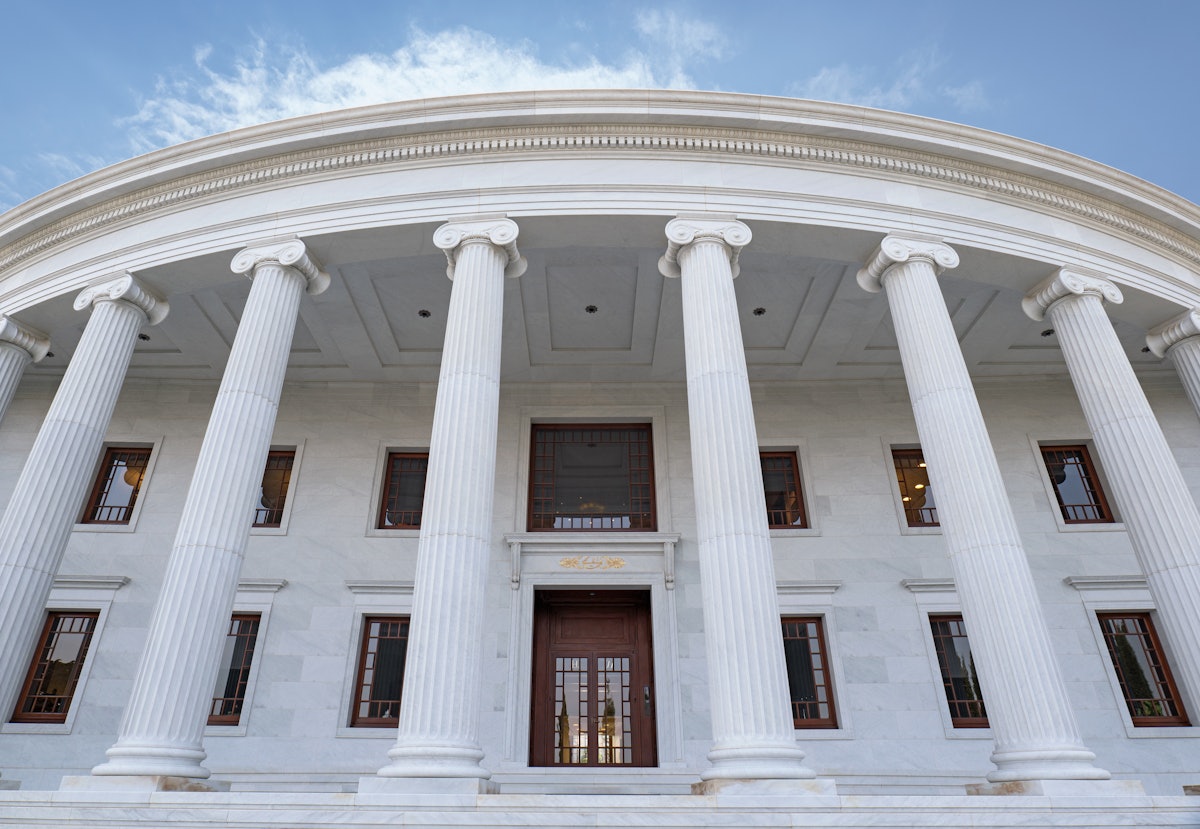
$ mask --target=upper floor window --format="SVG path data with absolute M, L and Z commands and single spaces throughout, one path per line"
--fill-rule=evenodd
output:
M 351 727 L 394 727 L 398 724 L 406 659 L 407 644 L 409 632 L 409 618 L 402 616 L 369 616 L 364 619 L 363 634 L 350 723 Z
M 819 617 L 783 617 L 782 622 L 784 652 L 794 724 L 795 728 L 837 728 L 837 723 L 828 656 L 823 630 L 823 620 Z
M 607 424 L 579 425 L 535 424 L 533 428 L 528 525 L 529 530 L 656 530 L 656 521 L 650 424 Z
M 235 613 L 232 618 L 226 638 L 207 725 L 238 725 L 243 707 L 261 618 L 258 613 Z
M 1145 612 L 1098 613 L 1103 636 L 1134 726 L 1187 726 L 1189 722 L 1149 614 Z
M 1085 445 L 1042 445 L 1040 450 L 1065 523 L 1112 523 L 1114 519 L 1100 484 L 1096 470 Z
M 921 448 L 903 449 L 893 448 L 892 452 L 899 490 L 907 523 L 911 527 L 935 527 L 939 525 L 936 505 L 927 472 L 927 468 Z
M 979 728 L 988 727 L 988 719 L 968 637 L 962 616 L 957 614 L 930 615 L 930 624 L 945 692 L 951 716 L 952 725 L 957 728 Z
M 82 518 L 82 523 L 105 524 L 128 524 L 133 513 L 151 454 L 151 448 L 125 447 L 109 447 L 105 453 Z
M 268 455 L 261 483 L 258 502 L 255 508 L 253 526 L 260 528 L 276 528 L 281 526 L 295 458 L 295 450 L 271 450 Z
M 804 528 L 808 526 L 804 505 L 796 452 L 762 451 L 760 455 L 769 528 L 773 529 Z
M 61 611 L 50 611 L 32 663 L 11 721 L 16 722 L 65 723 L 98 618 L 99 612 Z
M 428 463 L 428 452 L 388 452 L 384 475 L 380 508 L 376 527 L 380 529 L 420 529 Z

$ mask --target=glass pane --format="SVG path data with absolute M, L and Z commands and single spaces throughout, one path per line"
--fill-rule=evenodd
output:
M 97 482 L 84 521 L 94 523 L 128 523 L 143 480 L 150 453 L 149 449 L 114 449 L 107 450 Z
M 627 764 L 632 762 L 632 717 L 630 693 L 630 659 L 622 657 L 600 658 L 597 674 L 598 697 L 597 760 L 598 764 Z
M 598 530 L 654 529 L 653 500 L 649 427 L 578 427 L 534 426 L 529 529 Z
M 898 485 L 908 526 L 937 526 L 939 522 L 933 493 L 928 477 L 926 464 L 920 449 L 895 449 L 893 453 Z
M 559 765 L 582 764 L 588 763 L 589 714 L 588 707 L 588 659 L 576 657 L 557 657 L 555 661 L 555 749 L 553 762 Z

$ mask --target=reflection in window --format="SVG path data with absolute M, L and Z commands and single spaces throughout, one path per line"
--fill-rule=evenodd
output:
M 393 727 L 398 725 L 409 632 L 409 617 L 372 616 L 365 618 L 354 702 L 351 717 L 351 727 Z
M 128 524 L 139 494 L 151 452 L 149 448 L 110 447 L 106 451 L 82 519 L 82 523 L 103 524 Z
M 419 529 L 421 522 L 428 464 L 428 453 L 389 452 L 386 464 L 380 510 L 377 527 L 381 529 Z
M 832 694 L 832 683 L 822 626 L 822 619 L 818 617 L 783 617 L 782 622 L 783 640 L 794 727 L 799 728 L 837 728 L 837 723 Z
M 928 527 L 939 526 L 939 522 L 936 505 L 928 477 L 926 464 L 921 449 L 899 449 L 893 448 L 892 452 L 899 490 L 908 527 Z
M 281 526 L 295 455 L 295 450 L 273 450 L 269 452 L 262 479 L 258 501 L 255 510 L 253 526 L 273 528 Z
M 963 620 L 961 615 L 938 615 L 929 618 L 942 679 L 951 715 L 952 725 L 957 728 L 979 728 L 988 726 L 987 715 L 970 645 Z
M 35 660 L 27 676 L 17 708 L 12 718 L 12 722 L 65 722 L 87 653 L 98 616 L 98 612 L 50 612 L 35 654 Z
M 649 424 L 570 426 L 538 424 L 533 427 L 529 509 L 529 530 L 656 530 L 650 428 Z
M 1112 523 L 1114 519 L 1108 505 L 1086 446 L 1082 445 L 1067 446 L 1041 446 L 1041 452 L 1065 523 Z
M 1121 687 L 1134 726 L 1173 726 L 1190 724 L 1148 613 L 1140 612 L 1098 614 L 1105 641 Z
M 804 528 L 808 526 L 805 514 L 796 452 L 760 452 L 760 459 L 762 470 L 769 527 L 773 529 L 796 528 Z
M 260 614 L 234 614 L 225 641 L 211 709 L 207 725 L 238 725 L 242 711 L 260 623 Z

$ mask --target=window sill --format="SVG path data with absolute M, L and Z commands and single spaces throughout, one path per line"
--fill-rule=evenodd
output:
M 1132 739 L 1165 739 L 1174 738 L 1193 739 L 1200 738 L 1200 726 L 1137 726 L 1127 723 L 1126 728 L 1127 736 Z
M 365 537 L 372 538 L 420 538 L 420 528 L 387 529 L 377 528 L 371 528 L 366 531 Z
M 1058 518 L 1056 522 L 1059 532 L 1069 533 L 1082 532 L 1125 532 L 1126 528 L 1123 522 L 1070 523 L 1068 523 Z
M 287 533 L 287 528 L 283 526 L 275 527 L 259 527 L 251 526 L 250 533 L 251 536 L 285 536 Z
M 901 525 L 901 535 L 912 536 L 918 536 L 941 535 L 943 531 L 941 526 L 910 526 L 906 524 Z
M 76 523 L 73 528 L 73 532 L 114 533 L 132 533 L 136 531 L 135 522 L 131 521 L 129 523 L 119 524 Z
M 40 734 L 47 735 L 71 733 L 72 726 L 70 722 L 57 723 L 9 722 L 0 727 L 0 733 L 7 734 Z
M 820 531 L 815 527 L 795 528 L 790 527 L 786 528 L 770 528 L 770 537 L 775 538 L 808 537 L 816 537 L 820 536 Z
M 240 723 L 236 725 L 205 725 L 204 737 L 242 737 L 246 735 L 247 731 L 247 727 L 245 723 Z
M 339 727 L 336 732 L 336 738 L 381 739 L 395 739 L 398 731 L 398 725 L 393 727 Z
M 841 728 L 794 728 L 794 732 L 797 740 L 807 742 L 815 740 L 854 740 L 854 735 L 849 729 Z

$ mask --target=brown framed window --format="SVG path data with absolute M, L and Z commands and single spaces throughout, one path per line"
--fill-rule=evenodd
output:
M 804 528 L 808 526 L 803 500 L 797 456 L 795 452 L 762 451 L 760 455 L 769 528 L 773 529 Z
M 386 461 L 380 509 L 377 524 L 379 529 L 419 529 L 421 522 L 429 453 L 401 452 L 390 452 Z
M 837 728 L 837 722 L 833 696 L 833 689 L 823 628 L 823 620 L 819 617 L 784 617 L 782 621 L 783 643 L 794 724 L 795 728 Z
M 1096 470 L 1085 445 L 1040 446 L 1042 455 L 1064 522 L 1069 524 L 1080 523 L 1113 523 L 1114 519 L 1100 484 Z
M 529 531 L 578 530 L 656 530 L 656 521 L 651 432 L 650 423 L 577 425 L 535 424 L 532 428 L 532 443 L 528 523 Z
M 1116 612 L 1097 614 L 1107 648 L 1134 726 L 1187 726 L 1189 721 L 1154 627 L 1149 612 Z
M 98 618 L 99 612 L 61 611 L 50 611 L 15 711 L 12 717 L 13 722 L 65 723 Z
M 260 623 L 260 614 L 238 613 L 233 615 L 224 645 L 221 663 L 207 725 L 238 725 L 243 706 Z
M 894 447 L 892 452 L 899 490 L 908 527 L 934 527 L 939 526 L 936 504 L 930 485 L 922 450 L 918 448 L 899 449 Z
M 102 524 L 128 524 L 137 500 L 151 453 L 151 448 L 119 447 L 109 447 L 105 452 L 100 469 L 93 487 L 81 523 Z
M 394 727 L 398 725 L 409 631 L 409 618 L 402 616 L 369 616 L 364 619 L 363 634 L 350 723 L 352 727 Z
M 970 645 L 962 616 L 957 614 L 930 615 L 930 624 L 952 723 L 955 728 L 983 728 L 989 725 L 981 689 L 975 667 Z
M 255 508 L 253 526 L 261 528 L 276 528 L 281 526 L 295 457 L 295 450 L 271 450 L 268 455 L 260 487 L 258 502 Z

